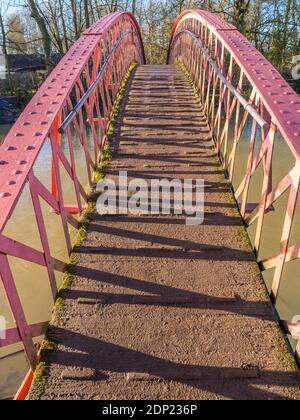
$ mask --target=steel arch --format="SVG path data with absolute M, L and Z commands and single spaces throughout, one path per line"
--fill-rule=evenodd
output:
M 0 148 L 0 274 L 12 313 L 17 327 L 0 332 L 0 347 L 22 342 L 30 365 L 34 370 L 37 360 L 37 353 L 33 339 L 41 335 L 45 327 L 45 323 L 28 325 L 9 262 L 8 257 L 13 256 L 46 268 L 54 301 L 57 294 L 55 270 L 64 271 L 64 263 L 57 260 L 51 255 L 40 198 L 47 202 L 50 206 L 61 218 L 68 251 L 71 252 L 72 248 L 68 225 L 78 227 L 78 223 L 71 213 L 80 213 L 83 209 L 82 202 L 88 199 L 87 195 L 77 176 L 74 152 L 74 138 L 76 133 L 84 152 L 89 183 L 93 184 L 93 172 L 102 155 L 108 136 L 108 131 L 115 101 L 124 78 L 133 63 L 144 63 L 145 59 L 143 45 L 139 25 L 132 14 L 126 12 L 109 14 L 86 30 L 49 76 L 12 128 Z M 42 246 L 42 252 L 4 236 L 3 231 L 14 212 L 22 193 L 28 185 L 35 218 Z M 34 172 L 34 165 L 46 140 L 50 140 L 52 157 L 52 188 L 48 189 L 39 180 Z M 64 204 L 60 168 L 64 168 L 72 182 L 77 201 L 74 206 L 69 207 Z M 94 145 L 93 157 L 87 146 L 87 137 L 85 129 L 85 117 L 87 115 Z M 68 159 L 62 148 L 62 132 L 65 132 L 70 154 Z
M 240 206 L 241 215 L 247 227 L 254 225 L 256 230 L 254 249 L 258 256 L 260 250 L 266 214 L 272 209 L 275 202 L 289 192 L 288 202 L 278 252 L 259 262 L 263 271 L 274 270 L 271 298 L 276 303 L 284 272 L 288 263 L 300 258 L 300 238 L 297 232 L 297 244 L 291 243 L 291 238 L 298 201 L 300 177 L 300 98 L 270 63 L 235 27 L 209 12 L 200 10 L 189 10 L 182 13 L 177 19 L 173 28 L 168 54 L 168 64 L 181 63 L 189 74 L 202 103 L 221 162 L 231 182 L 233 181 L 238 148 L 246 123 L 252 120 L 249 156 L 241 184 L 235 191 L 235 196 Z M 274 186 L 273 173 L 273 158 L 275 143 L 280 134 L 284 139 L 294 160 L 294 167 Z M 249 203 L 249 191 L 255 175 L 263 165 L 260 202 L 256 204 Z M 291 334 L 297 325 L 281 321 L 286 333 Z M 230 126 L 234 126 L 233 143 L 229 142 Z M 296 348 L 296 355 L 300 358 L 300 339 Z M 260 136 L 262 140 L 257 153 L 256 148 Z

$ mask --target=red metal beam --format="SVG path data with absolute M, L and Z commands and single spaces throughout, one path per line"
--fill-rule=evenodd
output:
M 255 240 L 253 246 L 255 251 L 259 256 L 264 228 L 265 216 L 271 209 L 276 212 L 273 204 L 288 191 L 289 196 L 281 239 L 278 245 L 279 254 L 270 256 L 259 263 L 264 270 L 275 269 L 272 287 L 272 300 L 276 302 L 287 263 L 300 258 L 300 239 L 298 231 L 297 244 L 290 244 L 291 240 L 299 194 L 300 172 L 300 98 L 272 65 L 233 25 L 229 24 L 210 12 L 198 10 L 189 10 L 182 13 L 177 19 L 173 28 L 168 55 L 168 64 L 179 62 L 185 66 L 199 94 L 210 125 L 217 152 L 231 182 L 233 182 L 239 144 L 247 123 L 251 126 L 248 160 L 240 186 L 235 190 L 235 196 L 240 205 L 241 214 L 248 227 L 256 222 Z M 281 180 L 277 185 L 273 186 L 274 158 L 274 147 L 279 134 L 283 137 L 294 159 L 295 165 Z M 260 202 L 254 206 L 249 200 L 250 190 L 259 168 L 263 169 L 261 184 Z M 234 125 L 234 134 L 233 145 L 229 145 L 229 126 Z M 261 139 L 257 153 L 257 147 L 259 134 Z M 300 350 L 300 340 L 296 351 Z
M 84 187 L 78 180 L 74 147 L 75 133 L 83 149 L 86 162 L 87 176 L 91 185 L 93 171 L 101 157 L 107 138 L 108 129 L 112 115 L 113 106 L 124 78 L 133 62 L 144 63 L 145 58 L 140 29 L 134 16 L 129 13 L 118 12 L 106 16 L 86 30 L 49 76 L 9 132 L 0 148 L 0 275 L 17 327 L 3 332 L 5 338 L 0 341 L 1 347 L 19 342 L 23 343 L 29 364 L 34 370 L 37 360 L 37 352 L 32 339 L 42 333 L 45 324 L 28 325 L 16 284 L 9 262 L 11 256 L 42 266 L 47 270 L 53 298 L 55 301 L 57 293 L 55 270 L 62 270 L 64 264 L 56 259 L 51 253 L 40 199 L 45 200 L 60 217 L 64 231 L 67 249 L 71 253 L 72 247 L 68 224 L 78 228 L 78 222 L 70 213 L 81 213 L 83 209 L 82 201 L 87 202 L 88 198 Z M 3 235 L 4 230 L 13 213 L 26 186 L 29 186 L 30 196 L 42 247 L 42 252 Z M 50 190 L 34 174 L 34 165 L 46 140 L 50 140 L 52 165 L 49 177 L 53 179 Z M 65 205 L 63 185 L 60 174 L 63 167 L 73 186 L 77 202 L 72 205 Z M 65 132 L 65 139 L 58 130 L 62 122 L 74 109 L 74 98 L 83 105 L 71 120 Z M 94 158 L 90 155 L 84 119 L 86 115 L 91 129 L 95 152 Z M 68 143 L 69 160 L 63 149 L 63 139 Z M 101 121 L 100 125 L 95 121 Z

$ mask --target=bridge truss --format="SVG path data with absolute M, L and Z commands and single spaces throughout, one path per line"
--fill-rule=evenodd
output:
M 179 62 L 184 66 L 190 76 L 206 115 L 219 157 L 230 181 L 234 186 L 235 174 L 239 157 L 239 148 L 243 142 L 243 136 L 246 130 L 249 148 L 242 176 L 233 190 L 246 226 L 254 231 L 254 250 L 263 272 L 272 277 L 270 290 L 272 301 L 276 305 L 280 288 L 283 282 L 291 280 L 285 275 L 288 264 L 300 258 L 299 226 L 296 225 L 295 216 L 299 209 L 298 199 L 300 176 L 300 98 L 264 56 L 233 26 L 207 11 L 186 11 L 178 17 L 173 29 L 168 56 L 168 64 Z M 280 223 L 280 216 L 276 217 L 277 211 L 276 203 L 288 195 L 280 239 L 275 238 L 277 251 L 272 254 L 272 246 L 268 251 L 264 250 L 264 258 L 260 259 L 261 247 L 265 232 L 266 219 L 271 211 L 274 223 Z M 291 169 L 278 178 L 274 155 L 277 143 L 285 143 L 284 155 L 279 158 L 292 161 Z M 295 330 L 299 330 L 299 319 L 292 322 L 280 321 L 285 333 L 295 335 Z M 255 204 L 251 201 L 253 185 L 259 188 L 260 194 Z M 296 346 L 296 356 L 300 357 L 300 340 Z
M 75 138 L 79 139 L 85 157 L 87 176 L 90 186 L 93 182 L 93 173 L 101 157 L 108 138 L 108 132 L 114 105 L 123 80 L 133 63 L 144 63 L 145 59 L 140 30 L 135 18 L 129 13 L 114 13 L 106 16 L 86 30 L 50 75 L 21 115 L 5 139 L 0 149 L 0 275 L 16 326 L 1 332 L 0 341 L 1 347 L 12 345 L 22 341 L 30 367 L 34 369 L 38 359 L 34 339 L 42 334 L 45 328 L 45 323 L 29 325 L 26 318 L 13 273 L 10 266 L 9 257 L 14 257 L 46 268 L 54 301 L 58 293 L 55 271 L 64 271 L 66 265 L 52 256 L 40 200 L 45 201 L 60 218 L 69 254 L 72 250 L 69 225 L 78 228 L 78 223 L 74 215 L 82 212 L 88 199 L 85 189 L 78 177 L 74 150 Z M 42 247 L 41 251 L 5 236 L 2 232 L 13 215 L 23 192 L 28 187 Z M 52 184 L 48 189 L 36 176 L 34 167 L 46 141 L 50 141 L 52 161 Z M 61 174 L 62 168 L 70 178 L 76 198 L 76 205 L 66 206 L 64 199 L 64 185 Z M 88 145 L 89 140 L 86 129 L 86 120 L 89 124 L 92 140 L 92 152 Z M 67 157 L 62 144 L 67 143 L 69 151 Z
M 106 16 L 85 32 L 53 71 L 24 111 L 6 138 L 0 149 L 0 275 L 16 326 L 0 332 L 0 347 L 23 343 L 28 361 L 32 369 L 36 368 L 38 353 L 34 339 L 43 333 L 46 323 L 28 324 L 9 259 L 13 257 L 44 267 L 47 272 L 53 300 L 57 297 L 57 285 L 55 271 L 63 271 L 66 265 L 51 254 L 45 222 L 40 200 L 45 201 L 60 218 L 68 252 L 72 250 L 69 226 L 77 227 L 78 223 L 74 215 L 82 212 L 88 197 L 78 176 L 74 148 L 75 136 L 79 141 L 85 157 L 87 176 L 90 186 L 93 182 L 93 172 L 101 158 L 107 139 L 113 108 L 123 79 L 132 64 L 145 62 L 142 40 L 137 22 L 130 13 L 116 13 Z M 271 297 L 275 305 L 283 281 L 287 281 L 284 275 L 287 264 L 300 259 L 299 232 L 294 233 L 300 180 L 300 99 L 268 61 L 231 25 L 206 11 L 186 11 L 177 20 L 172 33 L 167 63 L 181 62 L 188 72 L 199 96 L 210 127 L 217 151 L 230 182 L 234 184 L 239 152 L 245 130 L 249 130 L 249 149 L 241 180 L 234 190 L 243 220 L 249 228 L 255 228 L 254 249 L 263 272 L 272 273 Z M 29 188 L 35 220 L 43 250 L 39 250 L 12 239 L 4 234 L 5 227 L 13 216 L 25 188 Z M 276 214 L 276 204 L 286 193 L 288 197 L 281 235 L 277 243 L 278 251 L 260 259 L 260 250 L 264 235 L 265 221 L 270 213 Z M 36 176 L 34 166 L 46 141 L 50 142 L 52 161 L 52 183 L 47 188 Z M 274 153 L 277 141 L 284 142 L 293 162 L 291 169 L 277 180 L 275 174 Z M 64 185 L 61 174 L 62 167 L 69 176 L 76 199 L 75 205 L 67 206 L 64 199 Z M 251 201 L 251 187 L 259 182 L 260 196 L 256 203 Z M 285 333 L 290 334 L 300 325 L 281 320 Z M 86 126 L 88 120 L 93 145 L 91 154 Z M 69 155 L 64 152 L 63 141 L 68 143 Z M 295 349 L 299 358 L 300 340 Z M 255 178 L 260 170 L 263 176 Z

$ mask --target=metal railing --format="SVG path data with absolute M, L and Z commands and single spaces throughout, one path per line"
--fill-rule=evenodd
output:
M 239 206 L 241 215 L 252 236 L 253 247 L 264 276 L 271 278 L 270 294 L 275 307 L 280 297 L 280 289 L 290 280 L 286 273 L 286 269 L 291 262 L 300 259 L 300 240 L 295 219 L 297 210 L 300 178 L 300 98 L 277 71 L 233 25 L 206 11 L 185 11 L 177 20 L 173 29 L 168 56 L 168 64 L 181 63 L 189 74 L 198 94 L 210 127 L 215 146 L 225 171 L 234 189 L 235 197 Z M 283 214 L 284 218 L 280 238 L 271 240 L 276 242 L 276 253 L 271 247 L 265 246 L 266 226 L 274 226 L 274 220 L 270 224 L 270 212 L 277 218 L 275 222 L 279 226 L 281 216 L 277 207 L 278 201 L 283 199 L 289 193 Z M 292 161 L 292 168 L 287 167 L 278 181 L 275 151 L 279 144 L 284 149 L 284 159 Z M 292 321 L 280 321 L 285 332 L 292 335 L 300 326 L 296 318 Z M 241 165 L 240 149 L 245 149 L 245 135 L 247 140 L 248 153 L 246 161 Z M 298 360 L 300 355 L 300 339 L 295 347 Z M 255 188 L 257 202 L 251 202 Z
M 94 91 L 98 86 L 104 76 L 111 61 L 114 55 L 118 50 L 120 48 L 125 37 L 129 35 L 137 35 L 136 31 L 129 30 L 128 32 L 122 33 L 116 44 L 105 60 L 94 82 L 89 87 L 86 92 L 81 98 L 70 113 L 65 120 L 61 125 L 58 130 L 60 134 L 64 134 L 66 130 L 70 125 L 83 107 Z
M 50 248 L 45 219 L 47 215 L 43 214 L 40 198 L 60 217 L 68 254 L 73 250 L 69 227 L 78 228 L 77 219 L 72 215 L 81 213 L 88 198 L 84 186 L 79 180 L 74 148 L 75 141 L 79 141 L 85 159 L 88 184 L 93 185 L 93 173 L 102 156 L 108 137 L 108 131 L 115 101 L 125 76 L 134 62 L 144 63 L 144 53 L 140 30 L 135 18 L 129 13 L 113 13 L 106 16 L 89 28 L 74 45 L 50 75 L 21 115 L 5 139 L 0 149 L 0 275 L 9 305 L 15 321 L 15 327 L 0 331 L 0 347 L 6 347 L 22 341 L 30 368 L 35 369 L 37 361 L 37 349 L 33 339 L 42 336 L 47 323 L 29 324 L 10 264 L 9 258 L 14 257 L 46 269 L 54 302 L 58 292 L 55 272 L 64 272 L 65 264 L 54 256 Z M 5 236 L 3 232 L 14 213 L 26 188 L 28 188 L 33 210 L 33 216 L 40 239 L 42 250 L 36 249 L 12 238 Z M 43 184 L 35 172 L 35 165 L 46 142 L 49 142 L 52 163 L 51 184 L 50 188 Z M 77 202 L 71 206 L 66 206 L 64 198 L 64 184 L 62 180 L 62 169 L 68 175 Z M 63 141 L 68 147 L 68 157 L 63 147 Z M 87 135 L 87 120 L 91 136 Z M 87 142 L 92 141 L 92 153 Z

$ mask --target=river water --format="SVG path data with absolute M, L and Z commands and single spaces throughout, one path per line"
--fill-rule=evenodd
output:
M 9 258 L 29 324 L 49 320 L 53 303 L 50 297 L 50 290 L 46 270 L 37 267 L 23 261 Z M 0 399 L 9 398 L 13 396 L 24 377 L 28 369 L 21 346 L 11 346 L 10 348 L 0 349 Z M 33 212 L 28 190 L 25 190 L 11 220 L 4 232 L 6 235 L 38 249 L 41 249 L 40 241 L 33 216 Z M 292 319 L 295 315 L 300 314 L 300 290 L 299 286 L 300 260 L 288 265 L 285 271 L 278 303 L 278 310 L 282 319 Z M 288 194 L 275 205 L 275 212 L 270 212 L 266 219 L 261 252 L 258 258 L 262 259 L 277 253 L 282 229 Z M 52 255 L 65 261 L 67 255 L 59 217 L 49 211 L 49 206 L 43 203 L 43 208 Z M 274 156 L 274 184 L 278 183 L 294 165 L 294 160 L 283 139 L 277 138 Z M 38 177 L 46 186 L 50 187 L 51 160 L 50 146 L 47 141 L 35 165 L 35 172 Z M 243 139 L 239 147 L 235 180 L 234 184 L 236 188 L 240 183 L 246 167 L 249 151 L 249 139 L 251 127 L 250 126 L 244 130 Z M 80 144 L 75 144 L 79 179 L 85 184 L 87 183 L 85 161 Z M 14 327 L 14 322 L 1 284 L 0 287 L 0 300 L 1 314 L 7 318 L 7 327 Z M 260 191 L 256 186 L 261 185 L 262 171 L 258 171 L 250 192 L 250 199 L 254 203 L 259 201 Z M 75 194 L 65 174 L 64 182 L 66 194 L 65 203 L 70 204 L 75 203 Z M 293 234 L 292 243 L 299 242 L 300 212 L 298 207 Z M 264 277 L 269 288 L 274 271 L 271 271 Z M 0 126 L 0 141 L 8 130 L 9 126 Z M 254 229 L 250 227 L 249 232 L 251 238 L 253 238 Z M 57 274 L 58 287 L 61 281 L 61 275 Z M 71 234 L 74 239 L 76 231 L 71 230 Z M 67 145 L 64 152 L 68 153 Z

